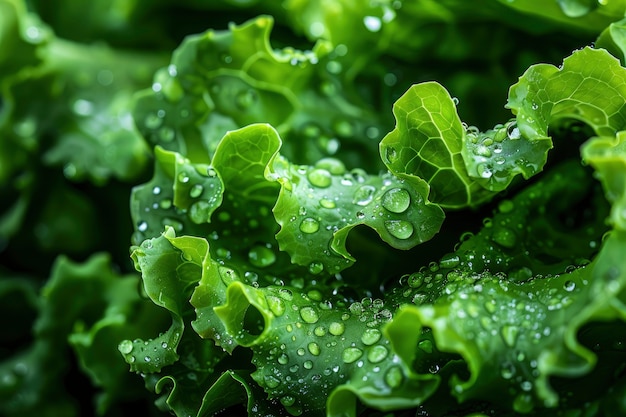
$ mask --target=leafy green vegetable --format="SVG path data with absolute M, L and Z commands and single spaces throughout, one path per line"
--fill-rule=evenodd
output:
M 626 2 L 620 0 L 410 1 L 145 1 L 88 3 L 0 0 L 0 342 L 0 414 L 8 416 L 122 416 L 131 414 L 193 416 L 239 415 L 328 417 L 485 416 L 619 416 L 626 413 L 626 261 L 626 38 L 623 31 Z

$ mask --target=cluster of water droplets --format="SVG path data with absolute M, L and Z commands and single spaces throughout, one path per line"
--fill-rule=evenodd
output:
M 470 176 L 483 180 L 488 189 L 498 191 L 506 187 L 510 182 L 513 176 L 521 172 L 527 177 L 532 176 L 540 170 L 539 162 L 542 158 L 542 147 L 535 146 L 532 142 L 524 137 L 514 118 L 504 124 L 498 124 L 492 129 L 482 133 L 474 126 L 465 126 L 466 134 L 463 153 L 465 164 Z M 543 147 L 548 146 L 542 143 Z
M 288 288 L 266 288 L 267 307 L 273 316 L 272 326 L 263 344 L 259 344 L 253 361 L 258 368 L 255 377 L 272 397 L 278 398 L 291 414 L 298 415 L 306 411 L 306 405 L 325 400 L 332 389 L 343 383 L 368 384 L 375 386 L 381 383 L 389 389 L 398 388 L 406 378 L 397 358 L 392 352 L 388 340 L 382 335 L 381 326 L 392 318 L 391 311 L 386 308 L 382 300 L 367 298 L 346 308 L 344 301 L 326 300 L 320 291 L 298 292 Z
M 150 182 L 136 189 L 133 198 L 140 202 L 133 216 L 136 220 L 135 225 L 135 232 L 132 238 L 133 244 L 138 244 L 146 238 L 158 236 L 166 226 L 172 227 L 178 234 L 183 232 L 186 224 L 192 226 L 206 224 L 214 210 L 221 200 L 223 187 L 221 181 L 212 167 L 202 164 L 192 164 L 186 159 L 176 155 L 176 173 L 175 178 L 162 180 L 157 176 Z M 179 201 L 179 205 L 175 205 L 174 201 Z M 167 183 L 173 180 L 173 184 Z
M 178 357 L 176 353 L 176 348 L 181 336 L 180 332 L 174 332 L 173 334 L 163 333 L 156 338 L 151 340 L 147 340 L 135 339 L 134 341 L 128 340 L 124 340 L 118 344 L 118 351 L 123 355 L 133 371 L 138 372 L 158 372 L 163 366 L 170 365 L 172 360 L 176 360 Z

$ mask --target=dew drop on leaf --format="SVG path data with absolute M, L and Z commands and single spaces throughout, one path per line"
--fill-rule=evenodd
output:
M 283 406 L 288 407 L 293 406 L 295 403 L 295 397 L 287 395 L 281 398 L 280 401 Z
M 311 262 L 309 265 L 309 271 L 310 273 L 315 275 L 321 273 L 323 270 L 323 264 L 319 262 Z
M 345 330 L 345 326 L 343 323 L 339 322 L 333 322 L 329 325 L 328 332 L 331 334 L 335 336 L 339 336 L 343 334 Z
M 250 250 L 248 254 L 248 258 L 251 264 L 257 267 L 266 267 L 272 265 L 276 260 L 276 255 L 273 250 L 264 245 L 254 245 Z
M 516 236 L 514 232 L 510 228 L 502 226 L 494 229 L 492 236 L 492 240 L 499 245 L 505 248 L 513 248 L 516 243 Z
M 308 180 L 313 186 L 321 188 L 326 188 L 330 186 L 332 182 L 332 177 L 330 172 L 324 169 L 317 168 L 310 171 L 307 175 Z
M 514 376 L 516 371 L 515 367 L 512 363 L 507 361 L 508 362 L 504 362 L 501 366 L 500 375 L 505 379 L 510 379 Z
M 316 323 L 319 319 L 318 313 L 311 307 L 305 307 L 301 309 L 300 310 L 300 315 L 303 320 L 307 323 L 311 324 Z
M 515 346 L 519 332 L 519 328 L 514 325 L 504 325 L 501 330 L 501 334 L 504 341 L 509 347 Z
M 280 385 L 280 381 L 279 379 L 275 377 L 270 375 L 266 375 L 265 377 L 264 375 L 264 382 L 267 387 L 271 389 L 278 387 Z
M 363 344 L 368 346 L 377 343 L 381 338 L 382 334 L 381 334 L 380 330 L 373 328 L 370 328 L 366 329 L 361 337 L 361 340 Z
M 319 356 L 321 352 L 320 348 L 318 344 L 314 342 L 310 342 L 307 347 L 310 353 L 314 356 Z
M 147 222 L 143 221 L 142 221 L 138 223 L 137 227 L 138 231 L 143 232 L 144 232 L 148 229 L 148 225 Z
M 373 199 L 376 190 L 374 186 L 368 185 L 363 185 L 356 190 L 353 197 L 353 203 L 361 206 L 365 206 L 371 203 Z
M 564 284 L 564 289 L 569 292 L 573 291 L 574 290 L 576 286 L 575 282 L 567 280 Z
M 392 366 L 394 367 L 389 368 L 386 373 L 384 378 L 387 385 L 391 388 L 397 388 L 402 384 L 403 380 L 403 374 L 401 369 L 397 366 Z
M 192 204 L 189 208 L 188 215 L 191 221 L 196 224 L 202 224 L 208 222 L 209 218 L 209 214 L 210 206 L 208 202 L 203 200 L 201 200 Z
M 123 341 L 119 343 L 118 348 L 119 351 L 123 354 L 129 354 L 133 349 L 133 343 L 129 340 L 123 340 Z
M 165 142 L 171 142 L 175 137 L 176 135 L 175 130 L 169 127 L 164 127 L 159 130 L 159 131 L 158 135 L 161 140 Z
M 407 239 L 411 237 L 414 233 L 414 229 L 413 225 L 409 222 L 405 220 L 389 220 L 384 222 L 384 225 L 388 232 L 394 237 L 398 239 Z
M 283 300 L 281 298 L 274 296 L 270 295 L 266 297 L 266 300 L 271 311 L 274 315 L 278 317 L 283 315 L 285 311 L 285 304 Z
M 363 23 L 366 28 L 371 32 L 376 32 L 380 31 L 382 26 L 382 22 L 381 19 L 375 16 L 365 16 L 363 19 Z
M 376 345 L 371 348 L 368 353 L 367 356 L 368 361 L 372 363 L 378 363 L 382 361 L 387 357 L 388 353 L 388 352 L 387 348 L 381 345 Z
M 361 349 L 354 347 L 349 347 L 345 349 L 344 350 L 342 354 L 342 360 L 347 364 L 352 363 L 356 361 L 363 355 L 363 351 Z
M 287 355 L 283 353 L 277 358 L 278 363 L 284 365 L 288 363 L 289 361 L 289 359 Z
M 300 225 L 300 230 L 304 233 L 311 234 L 317 232 L 319 229 L 319 222 L 316 220 L 312 218 L 309 217 L 304 219 L 303 220 Z
M 411 202 L 411 198 L 409 193 L 406 189 L 400 188 L 394 188 L 389 190 L 383 195 L 382 200 L 382 206 L 387 210 L 394 213 L 402 213 L 406 211 L 409 207 Z
M 196 184 L 192 186 L 189 192 L 189 196 L 192 198 L 196 198 L 200 196 L 202 193 L 204 189 L 204 187 L 200 184 Z

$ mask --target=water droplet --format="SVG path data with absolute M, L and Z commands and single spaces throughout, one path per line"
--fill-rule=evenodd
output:
M 363 351 L 361 349 L 354 347 L 349 347 L 345 349 L 344 350 L 342 356 L 343 361 L 347 364 L 352 363 L 356 361 L 363 355 Z
M 397 159 L 398 158 L 398 154 L 395 148 L 391 146 L 387 146 L 385 150 L 385 155 L 388 162 L 393 164 Z
M 269 295 L 265 298 L 271 311 L 274 315 L 278 317 L 283 315 L 285 311 L 285 305 L 284 301 L 280 298 L 275 296 Z
M 513 347 L 516 343 L 517 338 L 519 334 L 519 328 L 514 325 L 504 325 L 501 330 L 501 334 L 505 343 L 510 347 Z
M 313 362 L 310 360 L 308 360 L 303 363 L 303 367 L 308 370 L 312 369 L 313 367 Z
M 164 349 L 167 349 L 168 347 L 168 343 L 164 341 L 164 342 L 161 343 L 161 347 Z
M 343 334 L 345 330 L 345 326 L 343 323 L 339 322 L 332 322 L 329 326 L 328 330 L 330 334 L 331 334 L 335 336 L 339 336 Z
M 301 309 L 300 310 L 300 315 L 303 320 L 307 323 L 311 324 L 316 323 L 319 319 L 318 313 L 311 307 L 305 307 Z
M 284 365 L 288 363 L 289 362 L 289 358 L 288 357 L 285 353 L 281 353 L 277 359 L 278 363 Z
M 506 379 L 510 379 L 514 376 L 516 372 L 516 368 L 515 367 L 511 362 L 507 361 L 502 364 L 500 372 L 502 378 Z
M 267 387 L 271 389 L 277 388 L 280 384 L 280 380 L 277 378 L 271 375 L 268 375 L 264 376 L 264 382 Z
M 321 351 L 319 346 L 318 344 L 314 342 L 310 342 L 307 346 L 308 349 L 310 353 L 314 356 L 319 356 Z
M 421 287 L 424 282 L 424 274 L 420 273 L 421 272 L 417 272 L 410 275 L 409 276 L 407 280 L 407 284 L 408 284 L 410 288 L 417 288 Z
M 94 110 L 94 106 L 92 102 L 87 100 L 81 99 L 79 99 L 74 102 L 72 109 L 77 115 L 82 116 L 88 116 L 92 114 Z
M 339 74 L 342 70 L 342 65 L 340 62 L 336 61 L 329 61 L 326 66 L 327 71 L 332 74 Z
M 118 344 L 118 349 L 121 353 L 125 355 L 130 353 L 133 349 L 133 343 L 129 340 L 124 340 Z
M 164 198 L 166 199 L 161 200 L 158 206 L 165 210 L 170 208 L 172 205 L 172 200 L 168 198 Z
M 418 343 L 418 348 L 424 352 L 429 354 L 433 352 L 433 344 L 431 341 L 431 340 L 426 339 L 419 342 Z
M 151 362 L 151 357 L 149 356 L 145 356 L 144 359 L 145 362 L 147 363 Z
M 388 220 L 384 222 L 384 226 L 391 235 L 398 239 L 407 239 L 411 237 L 414 233 L 414 229 L 413 225 L 409 222 L 405 220 Z
M 382 361 L 387 357 L 388 353 L 388 352 L 387 348 L 381 345 L 376 345 L 371 348 L 368 353 L 367 356 L 368 361 L 372 363 L 378 363 Z
M 397 388 L 402 384 L 403 380 L 403 374 L 401 368 L 397 366 L 393 366 L 388 369 L 386 373 L 384 378 L 387 385 L 391 388 Z
M 451 254 L 444 255 L 441 259 L 439 263 L 442 269 L 443 268 L 453 268 L 459 265 L 460 263 L 460 258 L 457 254 L 449 253 Z
M 327 209 L 333 209 L 336 207 L 336 203 L 332 200 L 324 198 L 323 197 L 320 201 L 320 206 Z
M 176 133 L 173 128 L 168 127 L 164 127 L 160 129 L 158 134 L 160 139 L 165 142 L 169 142 L 173 141 L 176 135 Z
M 295 403 L 295 397 L 288 395 L 284 396 L 280 399 L 281 404 L 286 407 L 290 407 L 294 405 Z
M 198 224 L 202 224 L 208 222 L 209 218 L 209 214 L 210 206 L 208 202 L 204 200 L 201 200 L 194 203 L 189 207 L 188 216 L 193 223 Z M 167 200 L 170 202 L 167 208 L 171 205 L 171 200 Z M 166 208 L 165 206 L 161 208 Z
M 376 191 L 375 187 L 368 185 L 363 185 L 356 190 L 354 194 L 353 203 L 361 206 L 365 206 L 371 203 L 372 200 Z
M 439 372 L 440 368 L 441 367 L 437 364 L 431 364 L 433 365 L 429 366 L 428 371 L 433 374 L 435 374 Z
M 498 208 L 501 213 L 507 213 L 511 212 L 515 208 L 514 203 L 510 200 L 503 200 L 498 204 Z
M 365 16 L 363 19 L 363 23 L 368 30 L 372 32 L 376 32 L 380 31 L 382 26 L 382 22 L 380 18 L 373 16 Z
M 333 124 L 333 128 L 337 135 L 344 138 L 353 136 L 354 133 L 352 125 L 349 120 L 343 119 L 336 119 Z
M 394 188 L 389 190 L 383 195 L 382 202 L 382 206 L 389 211 L 395 213 L 402 213 L 406 211 L 410 205 L 411 199 L 409 192 L 405 189 L 401 188 Z
M 204 187 L 200 184 L 196 184 L 192 186 L 189 191 L 189 195 L 191 198 L 195 198 L 199 197 L 202 193 L 204 189 Z
M 287 289 L 280 289 L 279 292 L 279 296 L 284 300 L 289 301 L 293 300 L 293 294 L 291 290 Z
M 138 231 L 143 232 L 147 231 L 148 227 L 148 223 L 146 221 L 142 221 L 138 223 L 137 228 Z
M 319 337 L 322 337 L 326 335 L 326 328 L 323 326 L 319 326 L 314 329 L 314 334 Z
M 528 381 L 522 381 L 520 384 L 520 388 L 525 391 L 529 391 L 531 390 L 533 385 L 532 382 Z
M 32 25 L 32 26 L 27 27 L 25 31 L 26 40 L 30 43 L 36 44 L 41 42 L 44 38 L 44 34 L 45 32 L 40 28 L 36 26 Z
M 325 27 L 323 23 L 319 21 L 315 21 L 311 23 L 309 27 L 309 31 L 312 36 L 316 38 L 322 37 L 325 31 Z
M 575 282 L 569 280 L 564 283 L 564 289 L 569 292 L 573 291 L 576 287 L 576 286 Z
M 324 267 L 322 263 L 318 262 L 311 262 L 309 265 L 309 271 L 310 273 L 315 275 L 320 273 L 322 272 Z
M 265 245 L 254 245 L 248 253 L 248 258 L 251 264 L 257 267 L 266 267 L 273 264 L 276 260 L 276 255 L 273 250 Z
M 330 172 L 324 169 L 317 168 L 312 170 L 308 173 L 307 177 L 310 183 L 314 186 L 321 188 L 325 188 L 329 187 L 332 183 L 332 176 Z
M 307 217 L 301 222 L 299 229 L 304 233 L 311 234 L 317 232 L 319 229 L 319 222 L 313 218 Z
M 516 243 L 516 235 L 514 231 L 507 227 L 502 226 L 494 229 L 492 236 L 492 240 L 499 245 L 505 248 L 511 248 L 515 247 Z
M 486 164 L 477 164 L 476 171 L 477 175 L 481 178 L 488 179 L 492 177 L 493 173 L 492 169 Z
M 368 346 L 372 345 L 376 343 L 381 339 L 382 336 L 381 331 L 375 328 L 367 328 L 363 333 L 361 337 L 361 340 L 364 345 Z
M 187 173 L 183 172 L 180 172 L 177 177 L 178 181 L 182 183 L 187 183 L 189 182 L 190 178 Z
M 516 123 L 511 123 L 507 128 L 507 137 L 512 140 L 517 140 L 521 138 L 521 133 Z

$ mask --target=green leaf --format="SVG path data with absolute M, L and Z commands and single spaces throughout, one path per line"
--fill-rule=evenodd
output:
M 623 0 L 607 1 L 602 2 L 587 0 L 559 0 L 548 2 L 544 2 L 537 0 L 523 0 L 512 2 L 504 0 L 500 0 L 500 2 L 511 8 L 515 9 L 525 14 L 532 14 L 537 15 L 545 19 L 551 20 L 578 32 L 593 32 L 597 33 L 601 31 L 612 22 L 617 20 L 623 17 L 626 10 L 626 4 Z
M 145 240 L 142 244 L 133 251 L 131 255 L 137 270 L 141 272 L 144 290 L 153 303 L 169 312 L 172 318 L 172 323 L 168 330 L 149 340 L 138 339 L 121 341 L 118 347 L 132 371 L 147 373 L 160 372 L 163 367 L 173 364 L 180 358 L 177 348 L 185 328 L 183 317 L 189 307 L 188 301 L 193 289 L 200 277 L 197 265 L 191 262 L 185 261 L 166 239 L 175 237 L 174 228 L 168 227 L 162 237 Z
M 490 191 L 501 191 L 506 189 L 514 179 L 516 175 L 521 174 L 526 180 L 541 170 L 546 161 L 547 152 L 552 148 L 552 142 L 547 137 L 540 140 L 526 140 L 522 136 L 515 120 L 511 120 L 503 125 L 499 124 L 492 129 L 483 133 L 474 128 L 468 128 L 462 150 L 463 159 L 469 176 L 474 178 L 480 185 Z
M 286 139 L 283 154 L 293 160 L 314 161 L 335 154 L 340 147 L 346 159 L 364 168 L 381 167 L 375 157 L 377 132 L 383 131 L 383 126 L 375 112 L 356 94 L 352 93 L 349 85 L 342 82 L 335 72 L 337 63 L 328 43 L 321 40 L 308 50 L 299 50 L 292 47 L 276 48 L 269 43 L 274 20 L 269 16 L 259 16 L 240 25 L 231 24 L 226 31 L 211 31 L 187 37 L 174 53 L 170 65 L 156 73 L 153 89 L 141 91 L 136 95 L 133 114 L 141 133 L 153 144 L 184 154 L 194 162 L 207 162 L 212 156 L 221 138 L 229 131 L 258 123 L 270 123 Z
M 0 364 L 0 374 L 4 377 L 0 393 L 0 410 L 3 415 L 14 416 L 22 415 L 31 416 L 77 415 L 77 406 L 64 387 L 57 382 L 63 379 L 71 362 L 68 339 L 99 319 L 108 308 L 110 320 L 117 312 L 117 322 L 122 321 L 127 306 L 138 301 L 137 293 L 129 289 L 137 285 L 136 275 L 121 275 L 113 271 L 108 254 L 95 254 L 83 263 L 76 263 L 65 257 L 58 257 L 52 269 L 50 278 L 44 286 L 38 299 L 32 299 L 32 294 L 24 293 L 34 305 L 24 306 L 20 313 L 24 318 L 31 314 L 27 309 L 34 309 L 38 315 L 33 326 L 25 328 L 32 331 L 32 342 L 24 349 L 17 352 L 11 352 L 11 356 Z M 94 382 L 105 390 L 102 394 L 99 411 L 104 412 L 112 401 L 138 394 L 136 389 L 132 391 L 132 378 L 115 353 L 115 340 L 113 344 L 93 345 L 94 351 L 88 352 L 78 347 L 77 352 L 82 365 Z M 33 291 L 23 282 L 18 286 L 24 291 Z M 4 294 L 9 288 L 15 286 L 2 285 Z M 98 351 L 96 363 L 90 355 Z M 9 308 L 10 302 L 4 301 L 5 308 Z M 13 293 L 14 299 L 18 299 L 17 294 Z
M 275 162 L 268 177 L 277 179 L 281 185 L 281 191 L 273 211 L 277 221 L 281 228 L 276 237 L 282 250 L 287 251 L 294 263 L 309 267 L 310 271 L 321 272 L 322 268 L 329 274 L 334 274 L 352 265 L 356 260 L 347 252 L 346 243 L 350 232 L 355 226 L 366 225 L 375 230 L 385 242 L 398 249 L 409 249 L 432 238 L 438 232 L 444 217 L 443 210 L 428 201 L 429 187 L 424 181 L 416 177 L 405 176 L 404 180 L 389 174 L 369 175 L 358 168 L 348 172 L 340 161 L 333 159 L 322 159 L 314 166 L 299 166 L 290 164 L 282 158 Z
M 562 66 L 558 68 L 548 64 L 539 64 L 531 66 L 510 89 L 507 105 L 516 115 L 517 125 L 522 137 L 531 141 L 547 139 L 548 125 L 569 118 L 581 121 L 591 127 L 597 135 L 612 136 L 615 132 L 623 129 L 626 124 L 621 112 L 626 92 L 626 72 L 617 59 L 612 56 L 605 50 L 586 47 L 564 59 Z
M 596 48 L 603 48 L 609 51 L 611 54 L 620 59 L 622 63 L 626 62 L 626 28 L 625 26 L 626 20 L 622 19 L 622 20 L 614 22 L 605 28 L 599 36 L 595 43 Z
M 620 131 L 613 137 L 594 137 L 584 144 L 581 149 L 583 160 L 595 169 L 598 177 L 602 183 L 605 190 L 607 200 L 612 203 L 610 219 L 613 228 L 623 231 L 626 230 L 626 178 L 623 176 L 626 171 L 626 131 Z
M 219 172 L 226 188 L 245 199 L 266 201 L 272 204 L 275 200 L 277 193 L 275 185 L 265 179 L 266 173 L 277 155 L 282 143 L 277 131 L 269 124 L 254 124 L 238 130 L 228 132 L 219 143 L 212 160 L 212 164 Z
M 465 135 L 465 130 L 456 112 L 456 106 L 449 94 L 441 85 L 435 82 L 428 82 L 412 86 L 394 105 L 393 110 L 396 121 L 396 128 L 384 137 L 380 144 L 380 153 L 383 161 L 392 173 L 398 176 L 406 174 L 423 178 L 431 188 L 430 200 L 444 207 L 456 208 L 476 205 L 490 198 L 493 194 L 480 186 L 466 171 L 462 155 L 463 142 Z
M 212 214 L 219 207 L 222 202 L 224 188 L 222 180 L 217 171 L 209 165 L 203 164 L 194 164 L 179 154 L 173 152 L 169 152 L 157 147 L 155 151 L 155 168 L 153 178 L 148 182 L 134 188 L 131 197 L 131 209 L 135 230 L 133 237 L 134 244 L 140 244 L 144 239 L 159 236 L 165 227 L 169 226 L 178 232 L 187 231 L 197 234 L 208 233 L 207 223 L 211 221 Z

